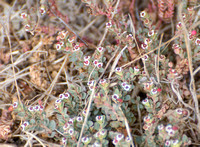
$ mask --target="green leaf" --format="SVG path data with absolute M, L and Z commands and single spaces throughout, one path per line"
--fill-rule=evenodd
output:
M 118 121 L 112 121 L 110 124 L 111 127 L 114 128 L 118 128 L 119 127 L 121 123 Z
M 131 96 L 130 98 L 130 95 L 126 95 L 124 99 L 126 101 L 130 100 Z
M 93 122 L 92 121 L 88 121 L 87 123 L 90 128 L 93 124 Z
M 52 131 L 53 132 L 49 135 L 48 133 L 48 137 L 53 138 L 55 136 L 56 132 Z
M 55 130 L 56 128 L 56 124 L 54 120 L 51 120 L 49 124 L 49 128 L 52 130 Z
M 25 116 L 25 112 L 19 112 L 17 115 L 20 117 L 24 117 Z
M 31 119 L 30 122 L 30 124 L 35 124 L 35 119 Z
M 100 127 L 99 123 L 95 122 L 94 125 L 94 129 L 98 131 Z

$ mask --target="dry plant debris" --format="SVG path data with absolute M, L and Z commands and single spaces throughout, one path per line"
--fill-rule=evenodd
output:
M 200 146 L 200 114 L 199 110 L 200 92 L 200 2 L 195 0 L 74 0 L 0 0 L 0 113 L 0 146 L 58 146 L 99 147 L 104 146 L 131 147 L 155 147 L 160 146 L 167 147 Z

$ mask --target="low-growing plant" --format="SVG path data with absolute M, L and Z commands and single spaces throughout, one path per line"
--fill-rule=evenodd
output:
M 20 135 L 21 143 L 27 146 L 35 146 L 39 144 L 43 146 L 59 146 L 98 147 L 110 146 L 125 147 L 136 146 L 155 147 L 159 146 L 172 147 L 199 145 L 200 119 L 198 98 L 200 90 L 198 75 L 200 59 L 199 16 L 199 1 L 166 1 L 162 0 L 152 1 L 141 1 L 142 6 L 136 1 L 107 0 L 101 1 L 83 0 L 67 1 L 41 0 L 37 2 L 33 0 L 31 4 L 27 4 L 23 8 L 21 3 L 16 1 L 13 6 L 19 5 L 20 9 L 12 12 L 18 12 L 16 16 L 11 13 L 12 30 L 7 29 L 8 23 L 1 28 L 6 32 L 2 45 L 6 48 L 0 59 L 5 65 L 1 64 L 0 73 L 2 77 L 0 83 L 2 96 L 12 101 L 12 105 L 3 114 L 1 124 L 7 129 L 0 129 L 0 138 L 15 143 L 11 138 Z M 23 28 L 15 26 L 14 17 Z M 6 50 L 11 58 L 5 58 Z M 8 124 L 4 121 L 8 118 Z M 149 4 L 145 7 L 145 2 Z M 12 119 L 8 117 L 12 114 Z

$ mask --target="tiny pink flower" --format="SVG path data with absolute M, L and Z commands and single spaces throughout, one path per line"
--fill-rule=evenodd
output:
M 13 104 L 13 108 L 17 108 L 18 104 L 18 102 L 14 102 Z
M 42 111 L 44 110 L 44 106 L 40 105 L 40 109 L 39 107 L 40 111 Z
M 90 81 L 86 84 L 89 86 L 90 86 L 94 85 L 94 81 Z
M 32 112 L 34 111 L 34 107 L 33 106 L 29 106 L 28 109 L 31 113 Z
M 35 111 L 39 111 L 40 107 L 39 105 L 36 105 L 34 108 Z
M 59 97 L 59 99 L 63 99 L 64 98 L 64 94 L 60 94 Z
M 94 60 L 93 63 L 96 67 L 98 64 L 98 60 Z
M 85 55 L 84 60 L 89 60 L 90 58 L 90 56 L 86 56 Z
M 85 66 L 89 66 L 90 62 L 89 60 L 85 60 L 84 63 Z
M 115 70 L 115 72 L 121 72 L 122 70 L 122 68 L 121 67 L 117 67 Z
M 104 63 L 98 63 L 97 66 L 98 68 L 102 68 L 103 64 Z
M 64 95 L 64 98 L 67 99 L 71 96 L 70 95 L 67 91 Z
M 26 19 L 27 17 L 27 13 L 21 13 L 20 17 L 23 19 Z
M 144 49 L 144 50 L 148 48 L 148 45 L 143 43 L 141 45 L 142 49 Z
M 106 83 L 106 79 L 102 79 L 98 82 L 101 84 L 102 84 Z
M 71 127 L 68 131 L 68 133 L 72 136 L 74 133 L 74 129 L 72 128 Z
M 119 141 L 116 139 L 114 139 L 113 142 L 114 145 L 117 145 Z
M 68 40 L 71 44 L 74 40 L 73 38 L 69 38 Z
M 145 11 L 141 11 L 143 12 L 140 12 L 140 17 L 144 18 L 145 17 L 147 13 Z
M 116 100 L 120 97 L 116 94 L 114 94 L 113 96 L 112 94 L 112 99 Z
M 108 28 L 112 27 L 112 23 L 108 22 L 107 24 L 106 22 L 106 28 Z
M 176 110 L 177 114 L 182 115 L 183 111 L 182 108 L 177 108 Z
M 196 45 L 200 46 L 200 39 L 198 37 L 195 42 Z
M 149 38 L 150 37 L 154 35 L 155 31 L 154 30 L 150 30 L 148 33 Z
M 100 53 L 101 52 L 105 49 L 102 47 L 97 47 L 97 49 Z
M 61 47 L 60 43 L 57 43 L 56 45 L 56 49 L 59 50 L 61 49 Z
M 30 26 L 31 25 L 27 24 L 24 26 L 25 30 L 25 31 L 29 31 L 30 27 Z
M 57 99 L 55 102 L 56 104 L 61 103 L 61 99 Z
M 43 15 L 46 13 L 45 7 L 43 6 L 42 5 L 39 9 L 40 14 Z

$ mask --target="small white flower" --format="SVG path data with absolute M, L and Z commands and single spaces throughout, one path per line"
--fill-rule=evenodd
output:
M 100 135 L 104 136 L 105 134 L 106 136 L 107 131 L 105 130 L 101 130 L 100 133 Z
M 129 91 L 131 87 L 130 85 L 126 85 L 123 87 L 125 91 Z
M 72 125 L 74 121 L 73 117 L 72 119 L 71 117 L 68 122 L 68 124 Z
M 165 145 L 167 147 L 169 147 L 171 144 L 170 140 L 166 140 Z
M 59 97 L 59 99 L 62 99 L 60 100 L 64 99 L 64 94 L 60 94 Z
M 148 98 L 146 98 L 142 101 L 142 105 L 143 103 L 144 105 L 149 102 Z
M 86 111 L 85 109 L 82 113 L 85 117 L 86 114 Z
M 124 82 L 120 85 L 123 87 L 124 87 L 128 84 L 125 82 Z
M 117 145 L 119 141 L 116 139 L 114 139 L 112 143 L 115 145 Z
M 55 102 L 56 104 L 61 103 L 61 99 L 57 99 Z
M 102 68 L 103 64 L 104 63 L 98 63 L 97 66 L 98 68 Z
M 31 113 L 32 112 L 34 111 L 34 107 L 33 106 L 29 106 L 28 109 Z
M 134 68 L 134 72 L 139 72 L 140 70 L 136 65 Z
M 23 132 L 25 130 L 25 126 L 23 125 L 20 126 L 20 127 L 22 130 Z
M 39 9 L 40 14 L 43 15 L 46 13 L 45 7 L 43 6 L 42 5 Z
M 90 58 L 90 56 L 86 56 L 85 55 L 84 60 L 89 60 Z
M 122 68 L 121 67 L 117 67 L 115 70 L 115 72 L 121 72 L 122 70 Z
M 67 143 L 67 139 L 63 137 L 62 139 L 62 143 L 65 144 Z
M 72 128 L 71 127 L 68 131 L 68 133 L 72 136 L 74 133 L 74 129 Z
M 150 30 L 148 33 L 149 38 L 150 37 L 154 35 L 155 31 L 154 30 Z
M 117 140 L 120 141 L 124 138 L 124 135 L 122 134 L 118 134 L 116 137 Z
M 94 84 L 94 80 L 92 81 L 90 81 L 86 84 L 89 86 L 93 86 Z
M 94 60 L 93 63 L 96 67 L 98 64 L 98 60 Z
M 163 124 L 159 124 L 161 125 L 158 125 L 158 130 L 163 130 L 164 129 L 164 125 Z
M 147 61 L 149 57 L 147 56 L 149 55 L 144 55 L 144 57 L 142 59 L 145 61 Z
M 40 110 L 40 106 L 38 105 L 37 104 L 34 108 L 35 111 L 39 111 Z
M 76 118 L 77 122 L 82 122 L 83 120 L 83 118 L 84 117 L 80 116 Z
M 89 60 L 85 60 L 84 63 L 85 66 L 89 66 L 90 62 Z
M 59 50 L 61 49 L 61 46 L 58 42 L 56 45 L 56 49 Z
M 144 122 L 148 122 L 151 118 L 149 115 L 144 117 Z
M 68 41 L 71 43 L 75 40 L 72 38 L 70 39 L 69 37 Z
M 67 123 L 63 126 L 63 130 L 67 130 L 71 125 Z
M 100 53 L 101 52 L 105 49 L 102 47 L 97 47 L 97 49 Z
M 29 31 L 30 27 L 30 26 L 31 25 L 27 24 L 24 26 L 25 30 L 25 31 Z
M 107 24 L 106 22 L 106 28 L 108 28 L 112 27 L 112 23 L 108 22 Z
M 142 49 L 144 49 L 144 50 L 148 48 L 148 45 L 144 43 L 141 44 Z
M 83 143 L 85 143 L 89 141 L 89 138 L 88 137 L 84 137 L 81 139 Z
M 80 50 L 80 47 L 77 45 L 76 44 L 72 50 L 74 52 Z
M 130 142 L 132 140 L 127 136 L 125 140 L 126 142 Z
M 170 130 L 167 132 L 169 136 L 174 136 L 175 132 L 174 130 Z
M 101 84 L 106 83 L 106 79 L 102 79 L 98 82 Z
M 27 18 L 27 13 L 21 13 L 20 17 L 23 19 Z
M 64 44 L 63 40 L 62 42 L 61 40 L 59 43 L 61 46 L 61 48 Z
M 178 24 L 176 26 L 178 29 L 182 27 L 182 23 L 180 22 L 178 22 Z
M 151 90 L 152 95 L 154 95 L 158 93 L 157 89 L 155 88 Z
M 171 141 L 173 145 L 177 145 L 179 142 L 179 140 L 177 139 L 175 140 L 173 140 Z
M 26 121 L 22 124 L 26 127 L 30 124 L 28 123 L 30 122 Z
M 67 99 L 71 96 L 70 95 L 67 91 L 64 95 L 64 98 Z
M 181 115 L 183 112 L 182 108 L 177 108 L 176 110 L 177 114 Z
M 101 147 L 101 145 L 99 141 L 95 141 L 95 142 L 92 147 Z
M 143 12 L 140 12 L 140 17 L 144 18 L 146 16 L 146 12 L 145 11 L 141 11 Z
M 103 116 L 96 116 L 96 121 L 102 121 L 103 120 Z
M 14 107 L 12 108 L 17 108 L 18 104 L 18 102 L 14 102 L 12 106 Z
M 172 130 L 172 126 L 173 125 L 169 124 L 165 127 L 166 132 L 170 132 L 168 131 Z
M 195 42 L 196 45 L 200 46 L 200 39 L 198 37 Z
M 120 97 L 116 94 L 114 94 L 113 96 L 112 94 L 112 99 L 116 100 Z
M 43 111 L 44 110 L 44 106 L 40 105 L 40 111 Z

